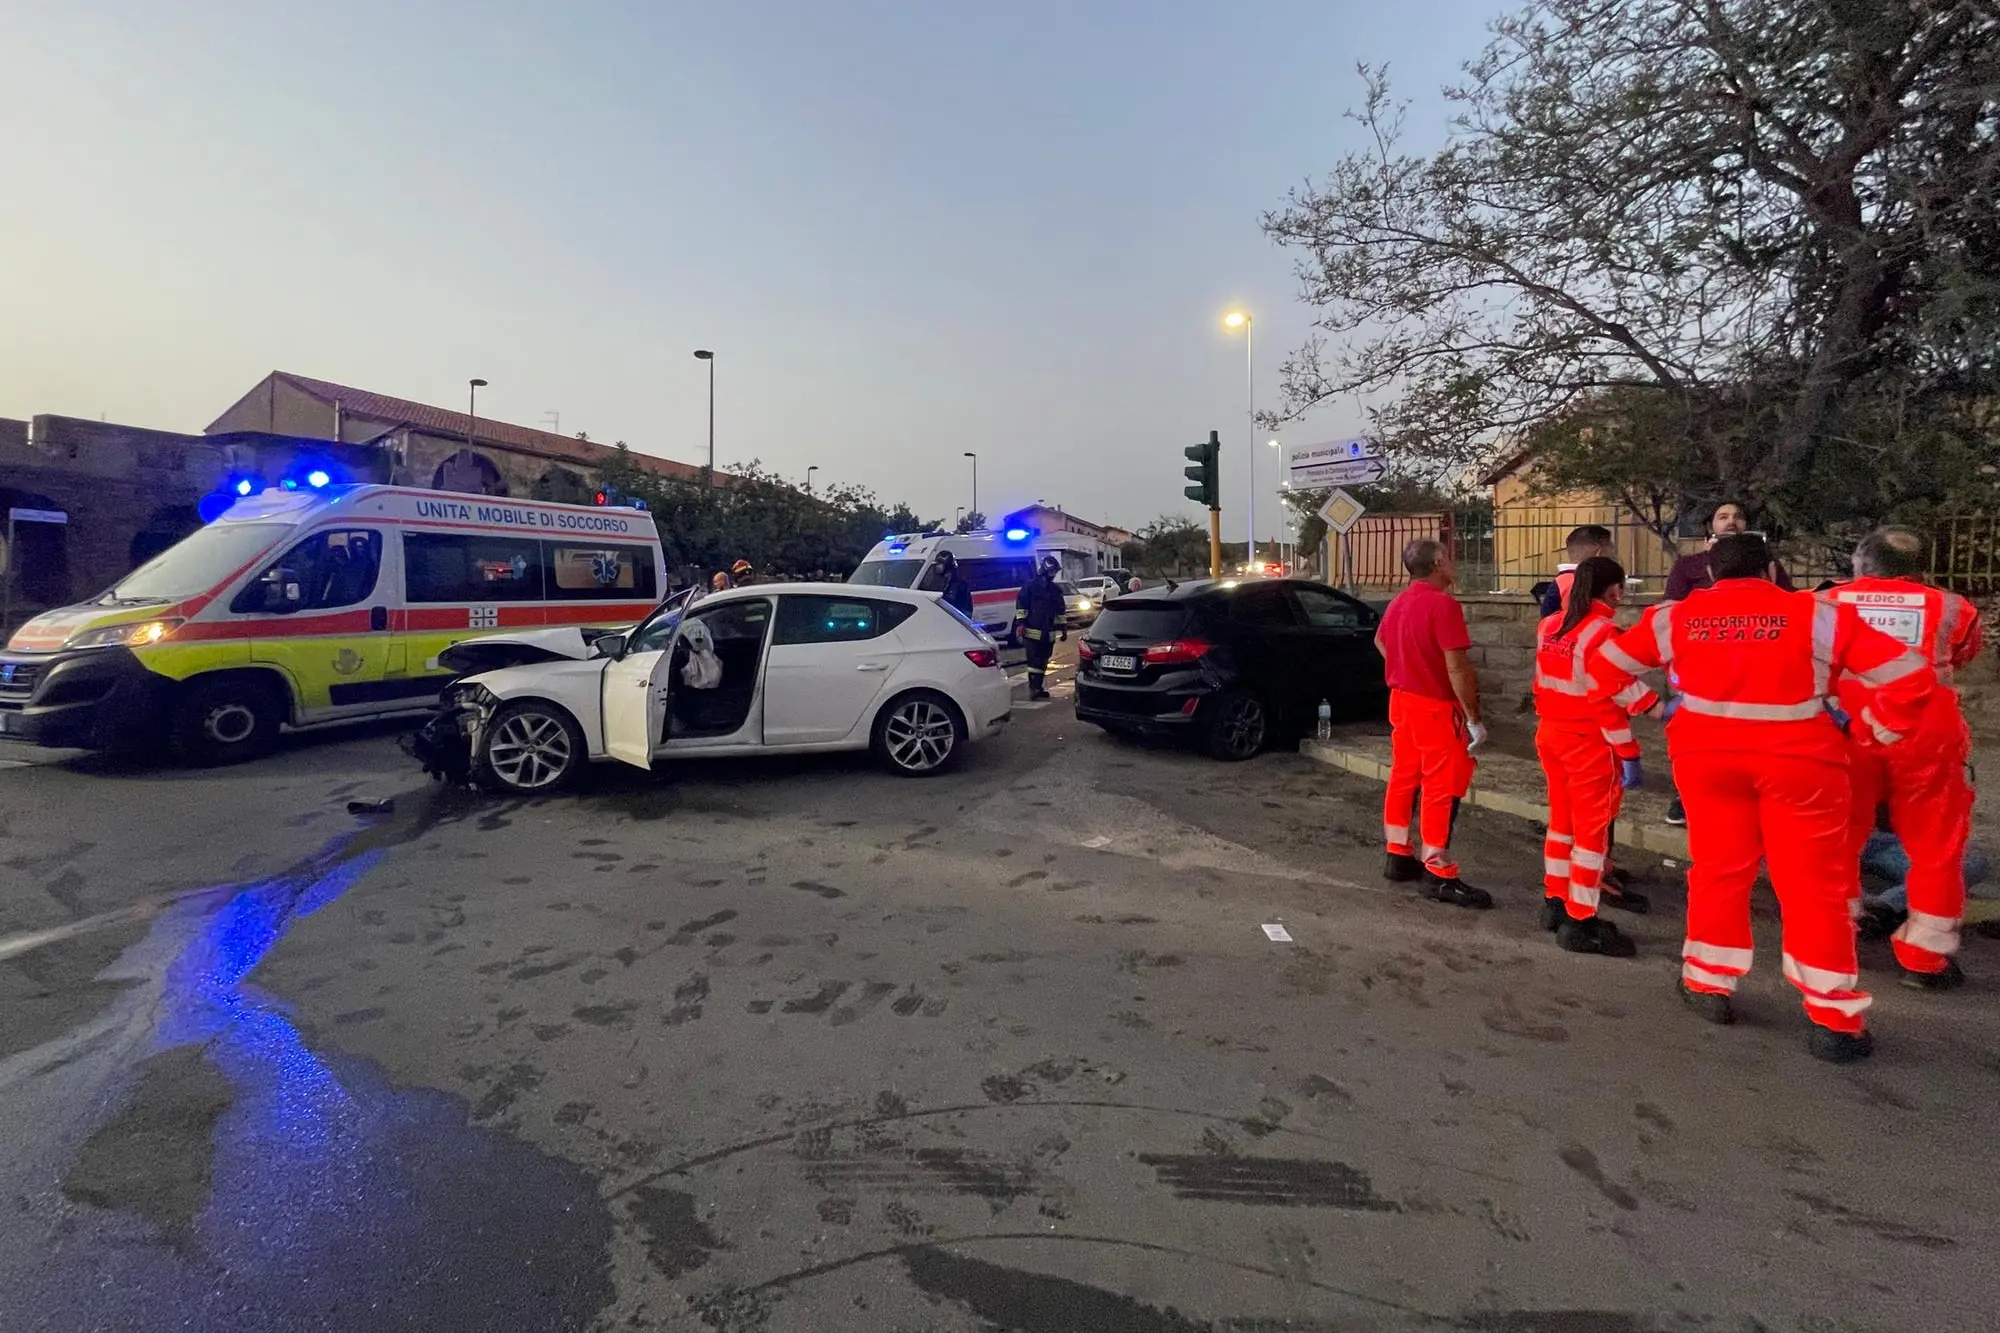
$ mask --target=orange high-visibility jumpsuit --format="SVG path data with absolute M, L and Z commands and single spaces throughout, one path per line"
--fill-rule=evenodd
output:
M 1855 874 L 1848 828 L 1851 805 L 1845 740 L 1824 706 L 1836 680 L 1851 675 L 1857 723 L 1886 740 L 1915 727 L 1936 681 L 1930 663 L 1863 621 L 1850 607 L 1779 589 L 1764 579 L 1726 579 L 1689 601 L 1656 606 L 1634 627 L 1602 646 L 1590 662 L 1595 697 L 1608 699 L 1644 670 L 1672 666 L 1680 682 L 1681 702 L 1666 731 L 1674 775 L 1687 812 L 1691 861 L 1683 983 L 1690 990 L 1729 995 L 1752 963 L 1750 897 L 1760 859 L 1767 863 L 1783 916 L 1783 974 L 1801 991 L 1810 1020 L 1834 1031 L 1860 1034 L 1871 999 L 1859 986 L 1850 889 Z
M 1613 823 L 1622 804 L 1620 760 L 1639 758 L 1640 751 L 1630 727 L 1629 714 L 1646 711 L 1657 701 L 1652 691 L 1634 681 L 1609 701 L 1591 700 L 1592 685 L 1586 666 L 1592 651 L 1617 633 L 1610 606 L 1596 601 L 1585 618 L 1564 637 L 1555 635 L 1564 617 L 1560 613 L 1544 618 L 1539 625 L 1533 699 L 1538 717 L 1536 747 L 1547 785 L 1550 815 L 1544 845 L 1544 896 L 1565 901 L 1567 916 L 1586 920 L 1597 913 Z
M 1941 681 L 1915 730 L 1900 744 L 1885 748 L 1868 727 L 1850 725 L 1847 753 L 1853 790 L 1852 861 L 1856 869 L 1880 805 L 1887 801 L 1891 826 L 1909 858 L 1908 917 L 1891 942 L 1899 963 L 1911 973 L 1941 973 L 1958 947 L 1965 900 L 1963 858 L 1970 831 L 1974 794 L 1968 775 L 1971 739 L 1955 690 L 1948 685 L 1955 672 L 1978 656 L 1984 638 L 1979 613 L 1964 597 L 1909 580 L 1868 577 L 1840 585 L 1820 596 L 1855 607 L 1862 619 L 1930 660 Z M 1845 711 L 1857 718 L 1860 703 L 1848 681 L 1835 681 Z
M 1386 684 L 1390 685 L 1391 769 L 1384 799 L 1384 840 L 1390 856 L 1417 856 L 1431 876 L 1456 881 L 1460 870 L 1449 849 L 1455 808 L 1468 791 L 1477 765 L 1469 752 L 1469 726 L 1449 678 L 1447 654 L 1471 647 L 1462 606 L 1447 592 L 1419 579 L 1397 596 L 1383 612 L 1376 643 L 1383 654 Z

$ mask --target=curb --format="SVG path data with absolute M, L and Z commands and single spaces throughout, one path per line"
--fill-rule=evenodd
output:
M 1685 832 L 1681 829 L 1643 824 L 1621 819 L 1614 824 L 1613 839 L 1618 847 L 1634 847 L 1685 862 L 1689 859 Z M 1308 738 L 1300 743 L 1299 752 L 1306 758 L 1387 785 L 1390 765 L 1370 755 L 1350 750 L 1328 742 Z M 1549 812 L 1544 804 L 1502 792 L 1482 789 L 1476 779 L 1464 803 L 1545 825 Z

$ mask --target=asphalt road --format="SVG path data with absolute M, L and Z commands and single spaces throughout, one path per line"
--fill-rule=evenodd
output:
M 604 770 L 572 796 L 506 803 L 424 784 L 384 729 L 300 742 L 267 762 L 224 772 L 151 771 L 1 752 L 0 819 L 0 1329 L 69 1330 L 1023 1330 L 1027 1333 L 1469 1329 L 1587 1333 L 1993 1329 L 1995 1229 L 2000 946 L 1973 941 L 1968 991 L 1939 998 L 1898 989 L 1877 953 L 1879 1058 L 1834 1070 L 1807 1057 L 1802 1015 L 1777 978 L 1774 921 L 1734 1030 L 1703 1027 L 1673 997 L 1679 898 L 1665 882 L 1633 963 L 1563 956 L 1533 926 L 1540 844 L 1524 825 L 1468 813 L 1461 859 L 1503 902 L 1483 916 L 1425 903 L 1378 881 L 1378 789 L 1283 753 L 1234 767 L 1080 728 L 1064 701 L 1031 711 L 949 777 L 899 781 L 854 758 L 713 763 L 658 777 Z M 350 816 L 348 800 L 394 798 L 393 815 Z

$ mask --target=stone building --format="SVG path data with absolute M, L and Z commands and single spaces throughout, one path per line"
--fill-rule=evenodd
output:
M 238 478 L 257 478 L 270 485 L 320 467 L 346 481 L 381 482 L 482 494 L 588 503 L 603 467 L 619 455 L 613 447 L 276 371 L 257 384 L 197 436 L 55 415 L 0 421 L 0 570 L 13 579 L 12 620 L 91 595 L 198 527 L 227 497 L 227 487 Z M 70 517 L 65 525 L 23 524 L 11 552 L 5 549 L 5 511 L 10 508 L 62 510 Z M 699 477 L 699 467 L 633 452 L 632 464 L 661 476 Z
M 594 489 L 598 471 L 618 454 L 611 446 L 423 404 L 278 370 L 268 375 L 206 428 L 209 436 L 256 432 L 277 436 L 306 437 L 365 447 L 383 454 L 387 480 L 406 485 L 493 495 L 577 501 Z M 635 465 L 661 476 L 691 478 L 699 475 L 699 467 L 635 452 L 629 456 Z

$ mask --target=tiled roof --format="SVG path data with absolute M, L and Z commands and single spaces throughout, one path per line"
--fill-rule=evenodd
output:
M 287 372 L 274 373 L 307 394 L 328 403 L 338 402 L 344 414 L 405 424 L 433 434 L 464 437 L 470 432 L 477 443 L 489 443 L 583 466 L 598 467 L 611 462 L 619 452 L 611 446 L 487 418 L 474 419 L 462 413 Z M 631 450 L 627 455 L 634 466 L 657 475 L 686 478 L 699 476 L 699 467 Z M 718 470 L 717 481 L 730 479 Z

